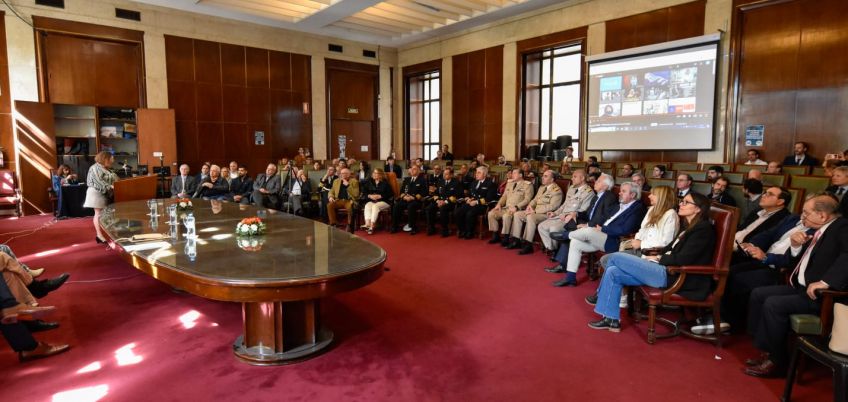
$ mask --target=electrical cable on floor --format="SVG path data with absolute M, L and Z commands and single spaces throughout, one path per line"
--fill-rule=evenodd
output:
M 127 279 L 143 275 L 143 273 L 139 272 L 131 275 L 120 277 L 107 278 L 101 279 L 89 280 L 67 281 L 66 284 L 79 283 L 79 284 L 92 283 L 96 283 L 103 282 L 120 280 Z
M 0 234 L 0 236 L 4 236 L 12 234 L 25 233 L 20 235 L 10 237 L 0 244 L 7 245 L 11 241 L 15 239 L 31 235 L 37 232 L 47 228 L 58 222 L 56 219 L 54 219 L 44 223 L 40 226 L 33 229 L 27 229 L 25 230 Z

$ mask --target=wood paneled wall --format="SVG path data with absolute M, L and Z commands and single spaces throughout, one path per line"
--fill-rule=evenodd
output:
M 13 170 L 16 169 L 15 162 L 15 149 L 11 108 L 10 84 L 8 62 L 5 28 L 5 12 L 0 11 L 0 145 L 3 149 L 4 154 L 5 168 Z
M 188 163 L 196 173 L 203 162 L 224 163 L 234 160 L 247 165 L 251 176 L 262 172 L 269 162 L 296 155 L 299 147 L 312 148 L 311 97 L 311 56 L 165 35 L 169 107 L 175 109 L 178 159 L 180 163 Z M 255 131 L 265 132 L 265 145 L 255 145 Z
M 704 24 L 706 0 L 700 0 L 613 20 L 606 21 L 605 51 L 608 52 L 676 40 L 699 36 L 704 34 Z M 697 151 L 604 151 L 601 158 L 606 161 L 697 161 Z M 717 148 L 724 145 L 716 144 Z
M 488 159 L 493 159 L 502 153 L 503 45 L 452 56 L 453 77 L 452 92 L 453 99 L 452 114 L 452 149 L 456 159 L 472 157 L 482 151 Z
M 736 105 L 730 116 L 729 127 L 733 127 L 737 146 L 735 160 L 742 161 L 748 149 L 744 142 L 745 126 L 764 123 L 765 127 L 764 147 L 759 147 L 763 160 L 781 160 L 790 153 L 794 142 L 804 141 L 810 144 L 810 153 L 821 160 L 826 153 L 839 153 L 848 147 L 848 21 L 848 3 L 844 0 L 807 0 L 756 2 L 749 0 L 736 0 L 734 5 L 733 38 L 731 82 L 735 84 L 730 104 Z
M 374 65 L 327 59 L 325 65 L 328 134 L 327 151 L 328 158 L 340 157 L 339 136 L 346 136 L 345 158 L 353 157 L 359 160 L 379 159 L 379 124 L 377 99 L 379 91 L 379 67 Z

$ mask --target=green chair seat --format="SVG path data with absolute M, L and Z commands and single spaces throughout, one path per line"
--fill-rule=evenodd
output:
M 803 314 L 790 315 L 790 322 L 791 328 L 796 334 L 803 335 L 821 335 L 821 323 L 819 315 Z

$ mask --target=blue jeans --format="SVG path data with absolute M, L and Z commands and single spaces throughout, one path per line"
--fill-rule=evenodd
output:
M 646 285 L 661 288 L 666 286 L 667 282 L 666 267 L 631 254 L 618 252 L 610 255 L 598 290 L 598 298 L 594 311 L 607 318 L 620 319 L 620 310 L 619 303 L 623 286 Z

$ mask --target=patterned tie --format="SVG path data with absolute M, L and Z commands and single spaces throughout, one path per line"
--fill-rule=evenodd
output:
M 800 276 L 801 272 L 802 265 L 806 259 L 811 253 L 817 242 L 821 236 L 822 232 L 821 230 L 817 230 L 810 244 L 807 248 L 790 276 L 790 283 L 793 288 L 796 285 L 791 280 L 792 277 Z M 800 285 L 800 278 L 796 279 L 797 280 Z M 809 261 L 806 262 L 809 264 Z

